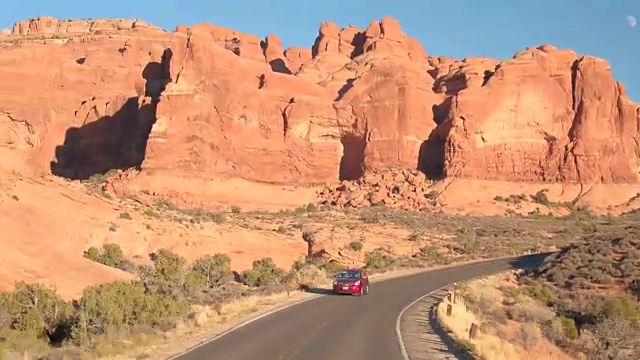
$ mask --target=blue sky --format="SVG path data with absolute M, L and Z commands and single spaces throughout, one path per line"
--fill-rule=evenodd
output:
M 631 15 L 640 18 L 640 0 L 446 0 L 358 0 L 342 1 L 334 0 L 312 1 L 274 0 L 159 0 L 152 2 L 116 0 L 89 2 L 85 0 L 66 0 L 54 2 L 39 0 L 13 2 L 4 6 L 0 14 L 0 27 L 10 27 L 14 21 L 44 15 L 60 18 L 84 18 L 109 17 L 140 18 L 169 30 L 180 24 L 188 25 L 205 21 L 261 36 L 274 33 L 282 38 L 284 45 L 311 46 L 321 21 L 334 21 L 340 26 L 353 25 L 364 27 L 372 20 L 388 15 L 398 19 L 407 33 L 419 39 L 429 54 L 451 56 L 459 58 L 474 55 L 487 56 L 500 59 L 510 58 L 514 53 L 529 46 L 535 46 L 545 43 L 605 58 L 611 63 L 615 78 L 626 85 L 631 98 L 640 102 L 640 25 L 631 28 L 624 17 Z

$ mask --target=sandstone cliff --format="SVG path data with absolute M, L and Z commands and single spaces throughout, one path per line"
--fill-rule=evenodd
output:
M 132 184 L 136 189 L 187 192 L 191 181 L 218 178 L 241 178 L 252 181 L 307 184 L 359 178 L 366 172 L 394 166 L 417 168 L 431 177 L 457 177 L 524 181 L 638 183 L 640 162 L 638 105 L 626 98 L 624 86 L 613 79 L 607 61 L 546 45 L 524 50 L 505 61 L 474 57 L 461 60 L 428 55 L 419 42 L 404 33 L 397 21 L 389 17 L 371 23 L 366 29 L 323 23 L 311 49 L 285 48 L 277 35 L 258 37 L 204 23 L 167 32 L 137 20 L 63 21 L 45 17 L 20 22 L 0 36 L 0 139 L 3 151 L 7 149 L 39 171 L 80 179 L 115 168 L 139 167 L 143 170 Z

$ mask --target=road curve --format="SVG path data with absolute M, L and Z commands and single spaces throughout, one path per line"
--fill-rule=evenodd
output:
M 403 309 L 422 296 L 452 283 L 483 275 L 488 275 L 509 269 L 537 267 L 549 253 L 545 253 L 469 264 L 421 273 L 370 284 L 370 294 L 363 297 L 327 295 L 286 308 L 271 315 L 261 318 L 223 336 L 216 338 L 172 359 L 179 360 L 368 360 L 374 359 L 387 360 L 405 360 L 396 333 L 396 321 Z

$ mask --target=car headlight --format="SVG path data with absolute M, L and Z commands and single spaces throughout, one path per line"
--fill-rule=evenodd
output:
M 360 280 L 356 281 L 354 284 L 355 286 L 359 286 L 361 284 Z

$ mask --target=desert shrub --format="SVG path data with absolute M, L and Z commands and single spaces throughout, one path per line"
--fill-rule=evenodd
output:
M 234 275 L 231 266 L 231 260 L 227 254 L 216 254 L 214 256 L 206 255 L 196 260 L 191 266 L 185 278 L 185 286 L 189 292 L 207 289 L 214 289 L 233 281 Z
M 70 316 L 73 310 L 72 306 L 60 298 L 54 290 L 38 284 L 30 284 L 23 282 L 18 282 L 11 293 L 5 293 L 0 296 L 0 308 L 2 313 L 1 328 L 16 331 L 31 338 L 40 339 L 49 342 L 60 342 L 65 336 Z
M 153 293 L 174 296 L 179 296 L 183 294 L 185 280 L 187 273 L 187 262 L 185 258 L 167 249 L 160 249 L 149 255 L 153 265 L 150 269 L 142 274 L 142 278 L 147 289 Z
M 409 235 L 407 239 L 410 241 L 414 242 L 418 242 L 423 239 L 423 235 L 421 232 L 415 231 Z
M 525 295 L 534 299 L 545 305 L 550 305 L 555 298 L 554 292 L 549 286 L 538 281 L 532 281 L 522 288 L 522 290 Z
M 586 332 L 582 342 L 588 353 L 588 358 L 593 359 L 599 359 L 634 360 L 640 358 L 640 341 L 638 340 L 640 335 L 640 326 L 637 321 L 632 321 L 617 317 L 602 318 L 597 324 L 591 326 Z
M 447 254 L 443 253 L 438 247 L 431 245 L 426 245 L 428 246 L 421 247 L 415 257 L 428 265 L 443 265 L 451 263 L 452 261 L 451 257 Z
M 548 258 L 534 276 L 535 277 L 544 279 L 560 287 L 572 289 L 593 288 L 595 284 L 609 286 L 619 284 L 626 284 L 640 275 L 640 262 L 639 256 L 640 243 L 637 239 L 637 230 L 629 228 L 626 233 L 621 232 L 605 233 L 596 232 L 587 236 L 581 241 L 565 247 L 561 253 Z
M 635 297 L 629 294 L 620 294 L 622 295 L 609 296 L 603 297 L 600 301 L 596 303 L 593 310 L 593 314 L 597 318 L 601 319 L 606 318 L 618 318 L 635 321 L 640 320 L 640 304 Z
M 373 212 L 364 212 L 360 215 L 360 219 L 363 223 L 368 224 L 376 224 L 382 222 L 384 218 L 381 214 Z
M 276 266 L 272 259 L 267 257 L 253 262 L 252 268 L 243 272 L 242 277 L 245 284 L 252 287 L 274 286 L 280 283 L 285 275 L 284 271 Z
M 482 292 L 477 298 L 473 300 L 469 297 L 465 297 L 467 302 L 468 307 L 473 307 L 472 312 L 480 314 L 489 314 L 493 312 L 495 308 L 499 307 L 500 304 L 497 298 L 492 294 Z
M 528 322 L 521 325 L 519 329 L 518 336 L 519 340 L 526 349 L 531 348 L 540 342 L 542 338 L 542 334 L 539 327 L 536 323 Z
M 484 334 L 493 335 L 498 335 L 499 331 L 498 329 L 501 328 L 498 323 L 497 323 L 493 321 L 485 321 L 480 324 L 480 325 L 479 329 L 480 333 Z
M 542 189 L 535 193 L 532 197 L 533 202 L 546 206 L 550 206 L 552 202 L 548 199 L 547 194 L 548 189 Z
M 526 302 L 522 303 L 517 303 L 514 305 L 507 308 L 507 313 L 510 319 L 521 322 L 532 322 L 540 324 L 544 323 L 552 319 L 554 315 L 553 311 L 546 307 L 537 304 L 532 302 Z
M 501 305 L 499 294 L 493 291 L 484 291 L 484 289 L 479 291 L 474 291 L 464 286 L 460 288 L 459 293 L 462 297 L 468 309 L 472 312 L 497 323 L 503 324 L 507 322 L 508 318 L 504 308 Z
M 352 250 L 357 252 L 362 250 L 363 249 L 363 245 L 361 241 L 354 240 L 356 241 L 352 241 L 347 244 L 347 247 Z
M 118 244 L 110 243 L 105 243 L 100 249 L 93 246 L 88 248 L 83 254 L 84 257 L 95 262 L 111 267 L 127 271 L 134 269 L 134 265 L 125 257 L 121 248 Z
M 301 286 L 320 286 L 328 282 L 329 278 L 327 272 L 317 264 L 323 264 L 319 263 L 298 261 L 294 264 L 289 272 L 290 283 L 293 285 Z
M 570 339 L 574 340 L 578 338 L 579 334 L 579 333 L 578 329 L 574 320 L 566 317 L 560 316 L 556 318 L 557 321 L 561 326 L 564 336 L 565 336 Z
M 559 346 L 568 346 L 573 341 L 577 340 L 579 336 L 579 331 L 574 320 L 564 316 L 558 315 L 543 324 L 543 332 L 546 338 Z
M 189 304 L 185 299 L 166 296 L 162 294 L 149 292 L 141 281 L 118 281 L 91 287 L 85 290 L 81 299 L 77 302 L 75 313 L 73 317 L 72 338 L 77 344 L 83 344 L 92 340 L 95 336 L 102 335 L 118 330 L 144 325 L 153 326 L 165 326 L 169 323 L 174 322 L 189 312 Z
M 394 265 L 395 259 L 391 255 L 387 254 L 379 249 L 369 252 L 365 253 L 365 267 L 371 271 L 374 272 L 388 269 Z
M 335 277 L 338 273 L 346 268 L 346 266 L 336 261 L 328 261 L 321 258 L 313 259 L 307 264 L 315 266 L 325 272 L 328 277 Z

